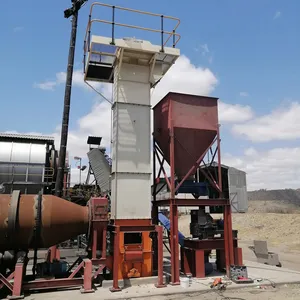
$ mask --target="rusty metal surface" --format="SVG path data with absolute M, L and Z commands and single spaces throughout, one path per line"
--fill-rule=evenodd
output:
M 41 218 L 40 237 L 37 243 L 39 248 L 52 246 L 78 235 L 86 232 L 88 227 L 88 208 L 80 206 L 52 195 L 43 195 L 41 205 Z M 9 207 L 11 199 L 10 195 L 0 195 L 0 250 L 21 249 L 27 249 L 33 247 L 34 239 L 34 231 L 36 223 L 37 210 L 36 203 L 37 195 L 21 195 L 20 197 L 16 228 L 12 239 L 10 238 L 12 234 L 8 230 L 8 217 Z
M 207 97 L 176 93 L 168 93 L 154 108 L 154 137 L 157 143 L 163 152 L 168 163 L 170 163 L 169 133 L 172 127 L 174 132 L 175 169 L 176 175 L 180 177 L 184 176 L 195 163 L 200 156 L 205 152 L 207 148 L 213 141 L 217 134 L 218 126 L 218 111 L 217 98 Z

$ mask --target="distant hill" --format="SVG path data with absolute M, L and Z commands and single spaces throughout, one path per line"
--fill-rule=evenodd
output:
M 252 191 L 248 192 L 248 200 L 250 201 L 254 200 L 275 201 L 285 202 L 291 204 L 297 205 L 300 206 L 300 190 L 298 189 L 281 189 L 277 190 L 260 190 Z

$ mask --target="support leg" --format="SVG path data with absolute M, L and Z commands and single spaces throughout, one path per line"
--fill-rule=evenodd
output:
M 84 259 L 84 281 L 83 288 L 81 288 L 80 292 L 83 293 L 93 293 L 94 291 L 92 288 L 92 263 L 90 259 Z
M 163 230 L 162 226 L 156 226 L 156 230 L 158 234 L 157 238 L 158 242 L 158 278 L 158 282 L 156 285 L 157 288 L 167 287 L 166 286 L 163 281 Z
M 23 299 L 24 297 L 25 296 L 21 295 L 22 285 L 24 270 L 24 263 L 17 263 L 15 269 L 14 275 L 14 279 L 12 295 L 7 297 L 9 299 Z
M 113 287 L 109 289 L 112 292 L 122 291 L 118 285 L 118 274 L 119 256 L 119 247 L 120 231 L 120 227 L 115 225 L 114 247 L 113 260 Z
M 228 214 L 227 218 L 228 226 L 228 234 L 229 250 L 229 254 L 230 264 L 233 265 L 234 263 L 234 251 L 233 242 L 232 225 L 232 220 L 231 209 L 231 205 L 228 205 L 227 210 L 227 214 Z
M 194 250 L 195 260 L 195 264 L 196 278 L 204 278 L 205 276 L 205 267 L 204 254 L 204 250 Z
M 173 202 L 171 199 L 170 212 L 170 237 L 171 257 L 171 285 L 178 285 L 180 284 L 179 279 L 179 265 L 178 244 L 178 223 L 177 206 L 172 203 Z
M 243 264 L 242 250 L 243 249 L 238 247 L 234 249 L 234 253 L 235 255 L 234 260 L 234 264 L 240 266 L 244 265 Z
M 186 275 L 193 275 L 191 271 L 189 261 L 191 261 L 190 257 L 191 255 L 191 250 L 183 247 L 180 248 L 181 254 L 181 272 L 182 272 Z
M 223 214 L 224 222 L 224 242 L 225 260 L 226 270 L 226 274 L 229 278 L 230 274 L 230 258 L 229 249 L 228 232 L 228 223 L 227 218 L 228 220 L 228 214 L 227 210 L 228 205 L 224 206 L 224 216 Z

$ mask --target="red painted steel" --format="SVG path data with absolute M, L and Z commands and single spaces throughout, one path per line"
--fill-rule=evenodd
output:
M 24 291 L 33 290 L 46 289 L 55 288 L 53 289 L 59 288 L 63 288 L 74 287 L 79 286 L 83 284 L 83 277 L 79 277 L 81 278 L 70 278 L 42 280 L 37 280 L 28 282 L 24 282 L 23 286 L 22 286 Z
M 182 177 L 186 174 L 196 161 L 214 140 L 217 135 L 218 125 L 218 111 L 217 102 L 218 98 L 190 95 L 170 92 L 153 108 L 154 112 L 154 136 L 157 143 L 163 152 L 166 159 L 169 164 L 171 159 L 171 150 L 169 146 L 169 131 L 174 127 L 174 152 L 176 164 L 175 169 L 176 176 Z
M 216 249 L 215 246 L 225 249 L 227 270 L 229 270 L 229 266 L 234 263 L 230 201 L 223 198 L 222 183 L 220 139 L 220 134 L 218 120 L 218 113 L 217 98 L 190 95 L 175 93 L 169 93 L 153 108 L 154 112 L 154 130 L 153 135 L 154 143 L 153 147 L 154 155 L 159 161 L 159 170 L 157 175 L 155 165 L 153 169 L 154 176 L 153 183 L 154 194 L 153 197 L 153 218 L 157 219 L 157 211 L 158 206 L 170 206 L 170 237 L 171 259 L 171 283 L 175 284 L 179 283 L 178 227 L 178 211 L 177 206 L 223 206 L 224 210 L 224 240 L 218 240 L 207 245 L 211 249 Z M 182 183 L 194 175 L 198 167 L 201 173 L 218 193 L 219 199 L 176 199 L 175 194 Z M 161 172 L 163 173 L 167 184 L 170 190 L 170 199 L 158 200 L 155 195 L 157 186 Z M 218 179 L 214 178 L 208 168 L 199 168 L 199 166 L 208 167 L 215 161 L 216 154 L 218 163 Z M 170 181 L 168 178 L 163 165 L 164 161 L 168 162 L 170 166 Z M 210 149 L 212 156 L 209 163 L 203 160 Z M 175 189 L 175 175 L 180 180 Z M 205 242 L 199 241 L 203 246 L 198 245 L 199 249 L 205 246 Z M 217 143 L 214 153 L 211 148 Z M 196 267 L 203 273 L 204 268 Z
M 83 288 L 81 289 L 81 293 L 91 293 L 95 291 L 92 288 L 92 264 L 91 260 L 87 259 L 84 259 L 84 279 Z
M 194 252 L 195 258 L 195 264 L 196 278 L 204 278 L 205 276 L 205 259 L 204 250 L 195 249 L 193 252 Z
M 166 286 L 163 281 L 163 230 L 162 226 L 156 226 L 156 231 L 158 235 L 157 237 L 158 239 L 158 250 L 157 248 L 158 254 L 158 282 L 156 285 L 157 288 L 167 287 Z
M 119 250 L 120 231 L 120 226 L 115 226 L 114 239 L 114 247 L 113 252 L 114 250 L 113 267 L 113 287 L 109 289 L 112 293 L 113 292 L 121 291 L 121 290 L 118 284 L 118 272 L 119 258 L 119 254 L 120 248 Z
M 112 256 L 106 257 L 106 236 L 108 221 L 108 198 L 91 198 L 88 207 L 83 207 L 57 197 L 44 195 L 43 197 L 41 208 L 42 209 L 40 226 L 41 232 L 41 236 L 38 246 L 44 245 L 55 244 L 63 238 L 71 237 L 75 234 L 88 233 L 92 238 L 89 246 L 92 250 L 92 259 L 77 260 L 70 269 L 76 266 L 75 270 L 70 274 L 68 278 L 58 279 L 25 281 L 26 277 L 26 267 L 28 259 L 25 254 L 23 263 L 17 263 L 15 267 L 15 271 L 6 278 L 0 273 L 0 289 L 5 285 L 10 289 L 12 294 L 10 297 L 14 299 L 21 298 L 21 290 L 35 290 L 49 288 L 71 287 L 76 286 L 83 285 L 81 292 L 85 293 L 89 292 L 93 292 L 92 285 L 92 278 L 97 275 L 105 268 L 113 269 Z M 18 238 L 22 234 L 21 240 L 14 240 L 14 245 L 25 245 L 29 246 L 30 242 L 25 243 L 25 239 L 31 236 L 33 231 L 38 224 L 36 222 L 36 204 L 37 197 L 34 195 L 21 195 L 18 210 L 17 210 L 18 230 L 14 232 L 8 231 L 7 226 L 0 223 L 0 238 L 8 232 L 11 234 L 15 233 Z M 4 201 L 0 205 L 1 213 L 0 220 L 8 214 L 7 208 L 10 203 L 10 195 L 1 195 L 0 199 Z M 49 263 L 56 258 L 59 258 L 56 246 L 52 246 L 49 250 L 47 257 Z M 102 248 L 102 258 L 96 259 L 96 251 Z M 92 265 L 99 267 L 93 275 Z M 75 278 L 83 270 L 83 277 Z M 119 247 L 117 237 L 115 246 Z M 13 285 L 8 281 L 14 279 Z M 120 229 L 118 225 L 117 228 L 118 233 Z M 6 241 L 0 239 L 0 243 Z M 49 229 L 54 228 L 52 233 Z M 119 267 L 115 263 L 114 266 Z
M 49 261 L 47 262 L 51 263 L 55 260 L 60 260 L 60 251 L 57 247 L 56 245 L 51 247 L 48 250 L 48 255 L 46 261 Z
M 242 266 L 243 265 L 243 261 L 242 248 L 237 247 L 237 248 L 234 249 L 234 264 L 238 266 Z
M 9 283 L 14 277 L 14 272 L 12 272 L 7 278 L 3 277 L 5 276 L 0 273 L 0 282 L 3 282 L 0 285 L 0 290 L 5 286 L 3 285 L 7 286 L 12 292 L 13 286 Z

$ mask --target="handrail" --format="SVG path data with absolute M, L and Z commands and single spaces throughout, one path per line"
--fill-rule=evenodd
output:
M 84 73 L 85 71 L 86 52 L 90 53 L 90 42 L 91 28 L 93 23 L 102 23 L 112 25 L 112 44 L 114 44 L 115 39 L 114 34 L 115 26 L 125 27 L 130 28 L 153 32 L 161 33 L 161 51 L 164 52 L 164 48 L 167 44 L 171 37 L 173 37 L 172 45 L 174 49 L 181 37 L 176 31 L 180 24 L 180 19 L 175 17 L 162 15 L 160 14 L 143 11 L 124 7 L 107 4 L 99 2 L 95 2 L 91 4 L 89 15 L 89 19 L 85 34 L 83 51 L 84 49 Z M 115 10 L 117 9 L 156 17 L 160 17 L 161 21 L 161 29 L 156 29 L 150 28 L 134 25 L 115 22 Z M 99 6 L 112 8 L 112 21 L 100 19 L 92 19 L 93 10 L 95 6 Z M 176 21 L 176 24 L 172 31 L 164 31 L 164 19 L 168 19 L 171 20 Z M 165 35 L 169 36 L 165 41 Z
M 93 19 L 90 21 L 90 25 L 91 24 L 95 22 L 103 23 L 112 25 L 113 24 L 118 26 L 130 28 L 143 30 L 153 32 L 161 33 L 161 30 L 144 27 L 133 25 L 120 23 L 114 22 L 109 21 L 100 19 Z M 162 33 L 170 35 L 169 36 L 168 38 L 163 44 L 164 47 L 169 40 L 171 36 L 176 36 L 177 39 L 176 40 L 174 44 L 175 47 L 181 37 L 180 34 L 174 33 L 169 31 L 165 31 Z M 93 52 L 94 54 L 94 51 Z

